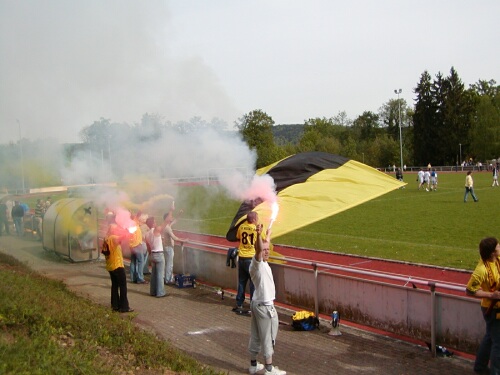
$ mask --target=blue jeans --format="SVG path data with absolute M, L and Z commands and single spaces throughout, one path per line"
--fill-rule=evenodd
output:
M 151 275 L 150 288 L 150 295 L 152 296 L 161 297 L 165 295 L 164 280 L 165 260 L 163 252 L 152 252 L 151 255 L 152 271 Z
M 165 246 L 164 248 L 165 262 L 165 270 L 164 279 L 165 283 L 167 283 L 174 282 L 173 267 L 174 251 L 173 247 L 169 246 Z
M 144 256 L 147 251 L 145 244 L 143 242 L 137 246 L 131 249 L 130 266 L 130 278 L 133 283 L 144 282 L 144 276 L 143 272 L 144 266 Z
M 486 370 L 488 366 L 488 362 L 491 361 L 491 374 L 500 374 L 500 319 L 497 319 L 497 314 L 500 314 L 500 309 L 494 309 L 488 316 L 484 316 L 486 308 L 482 307 L 483 316 L 486 323 L 486 332 L 481 342 L 478 350 L 476 354 L 476 359 L 474 365 L 474 371 L 480 372 Z
M 144 255 L 144 261 L 143 274 L 149 274 L 151 273 L 149 269 L 149 254 L 146 247 L 146 251 Z
M 474 201 L 477 202 L 478 200 L 474 193 L 473 187 L 468 188 L 467 186 L 465 189 L 464 200 L 465 203 L 467 201 L 467 197 L 469 193 L 470 193 Z
M 248 280 L 250 283 L 250 300 L 252 300 L 253 295 L 255 288 L 250 276 L 249 270 L 252 258 L 238 258 L 238 289 L 236 299 L 237 306 L 242 307 L 245 299 L 245 293 L 246 287 Z
M 13 220 L 15 227 L 17 235 L 20 236 L 24 235 L 24 229 L 23 218 L 21 217 L 13 217 Z

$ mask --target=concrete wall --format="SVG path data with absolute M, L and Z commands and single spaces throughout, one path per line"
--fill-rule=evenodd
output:
M 319 313 L 329 315 L 335 310 L 339 311 L 341 318 L 347 320 L 431 343 L 433 329 L 435 342 L 440 345 L 449 346 L 465 352 L 474 353 L 484 333 L 485 328 L 478 300 L 455 295 L 437 292 L 431 292 L 430 288 L 422 287 L 415 288 L 401 285 L 395 285 L 383 281 L 365 280 L 357 274 L 345 275 L 347 270 L 343 270 L 343 275 L 330 270 L 315 273 L 312 266 L 305 265 L 295 266 L 290 262 L 287 264 L 271 263 L 279 302 L 314 311 L 317 307 Z M 237 268 L 226 267 L 226 253 L 203 250 L 191 244 L 182 248 L 176 245 L 174 261 L 174 273 L 195 274 L 199 281 L 204 281 L 218 287 L 236 289 L 237 281 Z M 432 318 L 433 311 L 435 317 L 434 322 Z

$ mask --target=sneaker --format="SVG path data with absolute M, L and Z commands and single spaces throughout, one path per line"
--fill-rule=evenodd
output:
M 269 375 L 286 375 L 286 371 L 282 370 L 275 366 L 273 366 L 271 371 L 267 371 L 267 369 L 264 374 Z
M 232 311 L 235 312 L 239 312 L 243 310 L 244 309 L 240 306 L 236 306 L 232 308 Z
M 255 366 L 250 366 L 249 369 L 249 374 L 255 374 L 260 371 L 264 369 L 264 365 L 261 363 L 257 362 L 257 365 Z

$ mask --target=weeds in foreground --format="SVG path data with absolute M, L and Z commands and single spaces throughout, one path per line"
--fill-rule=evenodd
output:
M 147 332 L 138 330 L 133 325 L 133 315 L 126 316 L 111 312 L 106 308 L 79 297 L 69 290 L 62 282 L 48 279 L 34 272 L 14 258 L 0 252 L 0 312 L 0 374 L 66 374 L 70 373 L 95 374 L 189 374 L 212 375 L 221 374 L 203 365 Z

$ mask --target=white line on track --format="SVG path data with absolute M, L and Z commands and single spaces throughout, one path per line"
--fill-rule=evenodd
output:
M 196 331 L 190 331 L 186 333 L 189 335 L 199 335 L 212 333 L 214 332 L 226 330 L 228 328 L 222 327 L 216 327 L 212 328 L 208 328 Z

